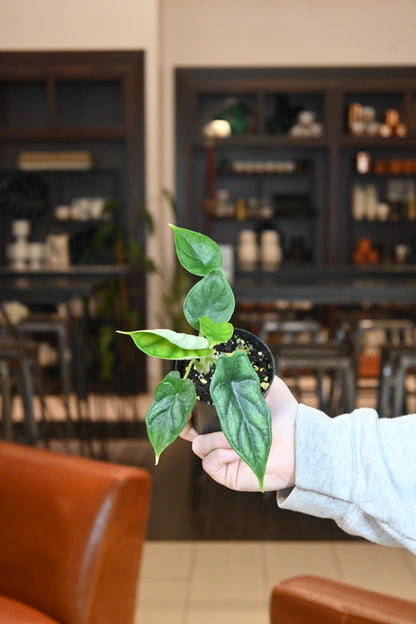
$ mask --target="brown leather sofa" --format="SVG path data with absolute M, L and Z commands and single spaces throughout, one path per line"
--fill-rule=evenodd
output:
M 313 576 L 300 576 L 283 581 L 274 587 L 271 600 L 271 624 L 416 624 L 416 603 L 361 589 L 339 582 Z
M 150 491 L 150 477 L 146 471 L 1 441 L 0 446 L 0 624 L 133 624 L 141 553 L 146 533 Z

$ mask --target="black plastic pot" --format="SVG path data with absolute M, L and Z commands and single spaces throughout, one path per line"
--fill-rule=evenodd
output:
M 194 427 L 198 433 L 203 434 L 210 433 L 221 430 L 220 422 L 218 418 L 215 406 L 198 400 L 197 401 L 192 413 L 192 418 Z M 264 353 L 264 359 L 270 367 L 270 380 L 273 381 L 276 370 L 274 357 L 269 347 L 256 335 L 246 330 L 235 328 L 234 335 L 239 337 L 252 344 Z M 180 360 L 175 362 L 175 369 L 182 375 L 188 363 L 187 361 Z M 263 393 L 263 396 L 266 396 L 270 387 L 271 382 L 269 386 Z

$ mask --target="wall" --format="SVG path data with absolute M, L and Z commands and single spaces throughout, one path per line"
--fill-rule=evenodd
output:
M 161 0 L 160 27 L 162 82 L 162 123 L 163 149 L 161 153 L 164 187 L 175 189 L 174 137 L 174 71 L 175 67 L 294 66 L 416 65 L 416 38 L 413 33 L 416 20 L 416 2 L 412 0 L 318 0 Z
M 160 198 L 162 188 L 174 189 L 174 68 L 180 66 L 224 66 L 403 65 L 416 63 L 416 38 L 413 33 L 416 20 L 416 2 L 412 0 L 298 0 L 72 0 L 68 2 L 53 0 L 0 0 L 0 50 L 143 49 L 146 53 L 146 188 L 148 206 L 157 220 L 157 237 L 149 239 L 149 253 L 169 263 L 172 256 L 170 231 L 165 225 L 171 218 L 169 207 Z M 149 280 L 148 313 L 149 325 L 159 325 L 160 284 L 157 278 Z M 152 387 L 159 373 L 156 360 L 150 360 L 149 383 Z
M 181 0 L 161 0 L 161 62 L 163 69 L 163 101 L 164 173 L 166 186 L 173 186 L 174 120 L 174 86 L 173 71 L 176 66 L 309 66 L 366 65 L 414 65 L 416 61 L 416 38 L 414 34 L 416 7 L 414 0 L 336 0 Z
M 58 0 L 0 0 L 0 50 L 120 50 L 139 49 L 145 51 L 145 103 L 146 185 L 147 205 L 157 218 L 160 202 L 161 174 L 159 162 L 160 131 L 159 54 L 159 0 L 72 0 L 65 2 Z M 154 280 L 149 280 L 148 317 L 153 319 L 160 308 L 160 288 Z M 159 363 L 152 359 L 149 363 L 149 388 L 161 377 Z M 159 255 L 158 240 L 153 236 L 148 242 L 148 253 L 155 258 Z

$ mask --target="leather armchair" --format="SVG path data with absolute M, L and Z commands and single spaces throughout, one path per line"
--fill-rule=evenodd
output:
M 150 492 L 150 476 L 145 470 L 117 465 L 2 441 L 0 445 L 0 623 L 6 624 L 133 624 L 141 554 L 146 533 Z
M 414 624 L 416 620 L 416 603 L 361 589 L 339 582 L 312 576 L 300 576 L 283 581 L 273 588 L 271 600 L 271 624 Z

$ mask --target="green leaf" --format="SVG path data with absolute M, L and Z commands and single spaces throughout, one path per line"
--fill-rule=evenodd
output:
M 176 251 L 179 260 L 186 270 L 195 275 L 201 276 L 205 276 L 212 270 L 221 268 L 222 264 L 222 253 L 220 247 L 211 239 L 207 236 L 197 232 L 171 225 L 174 232 Z
M 210 354 L 212 350 L 208 341 L 205 337 L 180 333 L 167 329 L 157 329 L 153 330 L 140 330 L 128 332 L 118 330 L 117 333 L 119 333 L 131 336 L 136 346 L 142 351 L 148 355 L 162 359 L 175 360 L 198 358 L 203 357 Z
M 216 323 L 210 318 L 204 315 L 200 320 L 200 329 L 203 334 L 210 342 L 211 346 L 226 342 L 233 336 L 234 328 L 232 324 L 225 321 L 220 323 Z
M 207 316 L 217 323 L 228 321 L 234 312 L 235 304 L 234 294 L 222 270 L 214 270 L 197 282 L 189 292 L 185 300 L 183 307 L 186 319 L 191 326 L 198 330 L 200 329 L 200 325 L 199 321 L 203 316 Z
M 215 372 L 210 385 L 210 392 L 216 408 L 223 432 L 231 446 L 238 455 L 253 471 L 258 479 L 262 492 L 264 476 L 272 439 L 270 411 L 261 393 L 259 378 L 255 372 L 245 352 L 238 350 L 231 357 L 221 353 L 218 359 Z
M 177 371 L 172 371 L 156 386 L 153 400 L 147 411 L 145 419 L 148 437 L 154 449 L 157 465 L 161 452 L 177 438 L 185 426 L 195 404 L 196 400 L 196 393 L 193 383 L 188 379 L 182 379 Z

